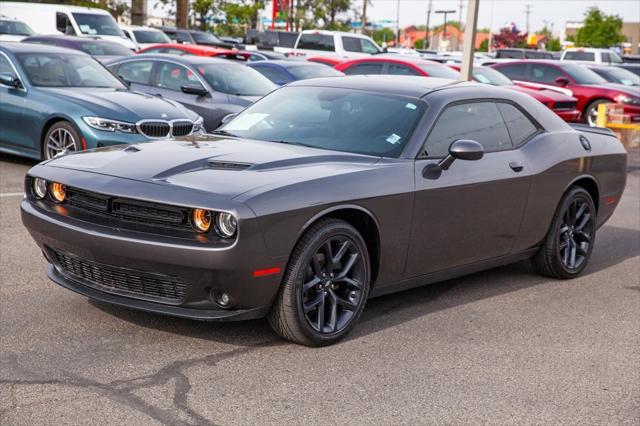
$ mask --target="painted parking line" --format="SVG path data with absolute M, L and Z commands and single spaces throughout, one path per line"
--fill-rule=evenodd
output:
M 0 198 L 5 197 L 12 197 L 21 196 L 25 193 L 21 192 L 12 192 L 8 193 L 0 193 Z

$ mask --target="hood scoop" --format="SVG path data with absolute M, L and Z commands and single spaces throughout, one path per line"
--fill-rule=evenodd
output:
M 252 164 L 248 163 L 235 162 L 229 161 L 209 160 L 207 163 L 207 168 L 221 170 L 235 170 L 237 171 L 244 170 L 252 166 Z

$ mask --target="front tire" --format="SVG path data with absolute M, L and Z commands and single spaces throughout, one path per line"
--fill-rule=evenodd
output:
M 268 315 L 268 320 L 274 331 L 287 340 L 307 346 L 323 346 L 335 343 L 344 337 L 351 329 L 364 308 L 370 290 L 370 261 L 366 245 L 362 237 L 354 227 L 343 221 L 335 219 L 324 219 L 311 226 L 296 245 L 286 270 L 280 291 Z
M 593 101 L 589 104 L 585 110 L 584 117 L 584 122 L 590 126 L 595 127 L 597 122 L 598 108 L 599 104 L 608 104 L 612 102 L 606 99 L 598 99 Z
M 573 278 L 581 273 L 587 265 L 593 250 L 596 234 L 596 211 L 594 203 L 589 193 L 581 187 L 571 187 L 563 197 L 555 214 L 550 228 L 543 245 L 532 261 L 535 270 L 541 274 L 552 278 L 565 279 Z
M 49 160 L 53 158 L 57 155 L 77 151 L 81 149 L 81 139 L 79 134 L 73 125 L 66 121 L 60 121 L 53 124 L 46 133 L 42 142 L 42 155 L 44 160 Z

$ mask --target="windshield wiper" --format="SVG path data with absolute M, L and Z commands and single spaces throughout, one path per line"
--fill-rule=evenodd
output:
M 284 144 L 299 146 L 307 147 L 312 148 L 318 148 L 315 146 L 303 143 L 290 141 L 282 140 L 270 140 L 269 142 Z
M 226 136 L 233 137 L 240 137 L 237 135 L 232 133 L 225 130 L 215 130 L 211 132 L 209 132 L 210 134 Z

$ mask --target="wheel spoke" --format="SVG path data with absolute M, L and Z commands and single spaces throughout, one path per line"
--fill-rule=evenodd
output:
M 347 239 L 340 247 L 337 252 L 333 258 L 333 262 L 336 263 L 340 262 L 341 260 L 347 252 L 351 244 Z
M 576 203 L 575 201 L 571 203 L 569 209 L 569 224 L 570 224 L 574 225 L 576 221 Z
M 559 244 L 559 248 L 561 252 L 566 248 L 567 248 L 569 244 L 567 240 L 566 239 Z
M 348 300 L 335 296 L 337 305 L 349 311 L 355 311 L 357 308 L 357 304 L 354 303 Z
M 344 264 L 340 273 L 338 276 L 339 279 L 344 279 L 350 271 L 356 262 L 358 258 L 358 253 L 353 253 L 349 258 L 345 264 Z
M 336 331 L 337 321 L 337 309 L 338 305 L 337 301 L 338 299 L 334 292 L 330 290 L 329 293 L 330 312 L 329 317 L 329 326 L 330 332 Z
M 314 275 L 314 277 L 309 281 L 303 285 L 303 294 L 305 293 L 320 283 L 321 281 L 318 277 Z
M 306 314 L 313 310 L 314 308 L 318 307 L 319 304 L 323 302 L 324 296 L 323 297 L 323 292 L 318 292 L 317 297 L 311 301 L 305 304 L 304 305 L 304 310 L 305 314 Z
M 576 219 L 579 219 L 585 212 L 587 208 L 587 204 L 586 202 L 581 204 L 576 213 Z
M 322 272 L 322 267 L 318 258 L 318 254 L 315 254 L 312 258 L 312 267 L 313 271 L 316 276 L 321 276 Z
M 575 230 L 578 231 L 582 231 L 584 228 L 589 222 L 591 218 L 591 214 L 587 213 L 586 215 L 585 213 L 581 221 L 578 225 L 575 226 Z
M 570 243 L 569 242 L 565 248 L 564 253 L 562 253 L 563 257 L 563 263 L 568 266 L 569 264 L 570 245 Z
M 574 236 L 579 237 L 582 241 L 589 242 L 591 241 L 591 236 L 585 232 L 583 231 L 577 231 L 579 232 L 575 232 Z
M 325 318 L 324 320 L 325 314 L 325 300 L 326 296 L 324 291 L 320 292 L 320 301 L 318 305 L 317 326 L 318 330 L 323 333 Z
M 576 246 L 576 253 L 581 256 L 587 256 L 587 251 L 579 244 L 577 245 Z
M 577 248 L 575 243 L 573 242 L 572 241 L 570 252 L 570 259 L 569 266 L 574 269 L 575 265 Z
M 362 289 L 362 284 L 360 281 L 344 276 L 346 277 L 338 277 L 334 279 L 335 280 L 333 281 L 346 283 L 348 285 L 357 289 Z

